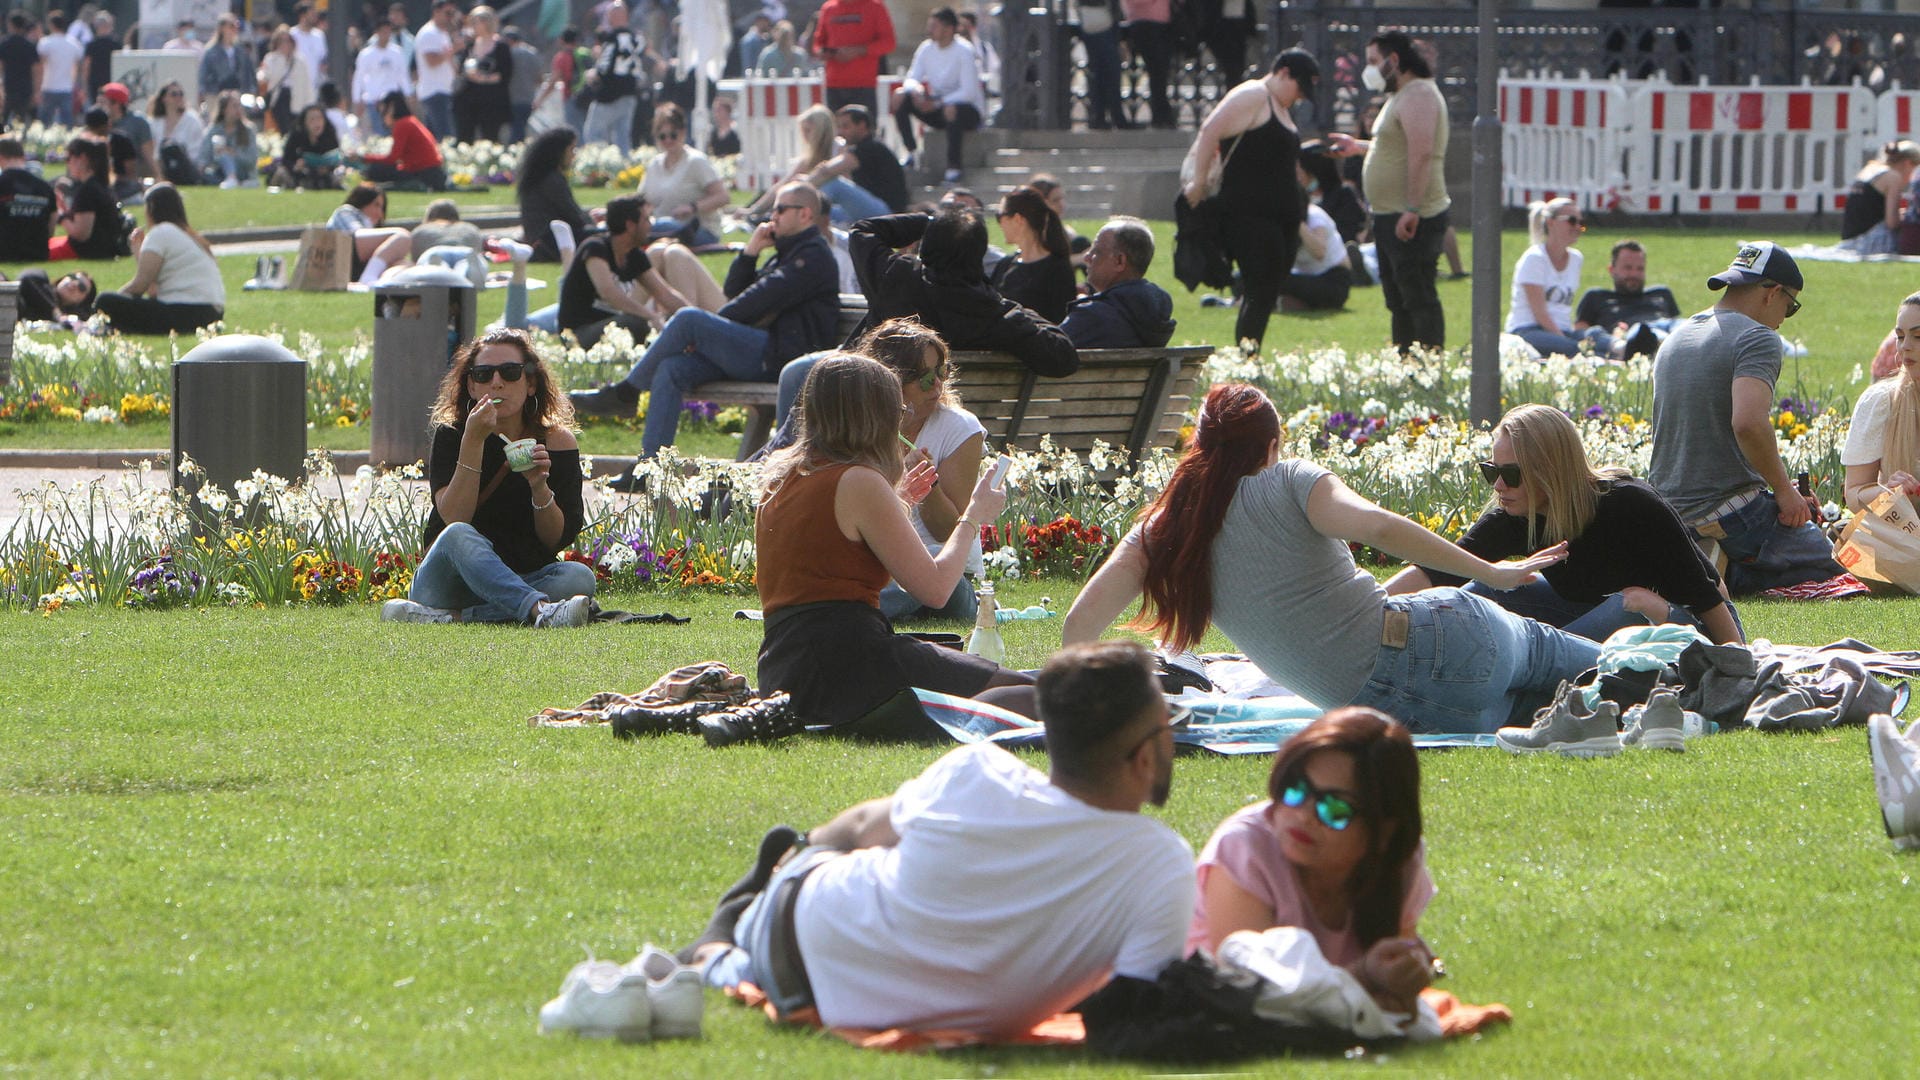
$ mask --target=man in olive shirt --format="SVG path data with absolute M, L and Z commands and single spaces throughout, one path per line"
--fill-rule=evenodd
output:
M 1431 64 L 1405 32 L 1391 31 L 1377 35 L 1367 43 L 1363 82 L 1374 92 L 1386 91 L 1387 99 L 1376 120 L 1371 142 L 1337 132 L 1328 138 L 1334 152 L 1343 156 L 1365 153 L 1361 186 L 1374 214 L 1373 225 L 1383 297 L 1391 315 L 1393 343 L 1404 351 L 1415 344 L 1437 349 L 1445 346 L 1445 317 L 1437 292 L 1437 262 L 1449 222 L 1450 198 L 1445 184 L 1444 165 L 1449 134 L 1448 107 L 1434 80 Z

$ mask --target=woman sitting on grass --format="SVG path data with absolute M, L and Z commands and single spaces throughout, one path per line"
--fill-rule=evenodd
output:
M 1138 597 L 1146 596 L 1137 625 L 1159 635 L 1172 650 L 1191 649 L 1214 624 L 1267 675 L 1324 709 L 1351 704 L 1379 709 L 1418 732 L 1489 733 L 1543 706 L 1560 684 L 1595 664 L 1599 648 L 1592 642 L 1517 616 L 1469 592 L 1445 588 L 1391 598 L 1370 574 L 1356 566 L 1349 542 L 1365 544 L 1412 563 L 1435 566 L 1499 589 L 1513 589 L 1566 556 L 1564 542 L 1517 562 L 1489 564 L 1413 522 L 1369 502 L 1311 460 L 1280 460 L 1280 421 L 1270 401 L 1253 386 L 1227 384 L 1207 394 L 1190 450 L 1159 497 L 1075 600 L 1063 627 L 1066 644 L 1094 640 Z
M 1575 334 L 1572 302 L 1579 288 L 1584 255 L 1574 246 L 1586 228 L 1579 208 L 1571 199 L 1562 198 L 1535 203 L 1530 207 L 1529 228 L 1532 244 L 1522 254 L 1513 271 L 1510 310 L 1504 332 L 1518 336 L 1542 355 L 1575 356 L 1584 341 L 1592 340 L 1594 350 L 1605 356 L 1612 347 L 1611 337 L 1597 328 Z
M 588 621 L 596 581 L 591 567 L 555 557 L 574 540 L 583 522 L 582 473 L 569 402 L 555 390 L 550 372 L 523 330 L 491 330 L 461 347 L 443 382 L 431 416 L 436 427 L 427 470 L 433 505 L 423 539 L 428 551 L 413 576 L 408 598 L 386 601 L 381 616 L 388 621 L 521 623 L 544 628 L 582 626 Z M 526 439 L 535 440 L 524 468 L 515 469 L 508 459 L 507 444 Z
M 309 104 L 301 113 L 294 130 L 286 136 L 279 165 L 274 174 L 273 183 L 278 186 L 315 190 L 331 190 L 340 188 L 340 174 L 344 163 L 339 136 L 322 105 Z
M 256 186 L 257 140 L 255 130 L 247 120 L 239 93 L 231 89 L 218 94 L 213 113 L 215 120 L 207 132 L 201 154 L 206 182 L 230 189 L 241 186 Z
M 56 221 L 64 227 L 65 235 L 53 238 L 49 244 L 49 259 L 53 261 L 72 259 L 112 259 L 118 255 L 122 221 L 119 206 L 108 186 L 108 152 L 106 143 L 77 136 L 66 146 L 67 172 L 71 191 Z
M 206 128 L 197 111 L 189 106 L 184 88 L 179 82 L 169 82 L 156 93 L 150 103 L 151 126 L 157 153 L 161 156 L 162 171 L 167 173 L 166 179 L 177 184 L 184 183 L 191 185 L 200 183 Z M 184 168 L 168 167 L 166 148 L 171 143 L 187 156 Z
M 159 183 L 148 189 L 145 205 L 147 229 L 133 233 L 132 249 L 137 261 L 135 277 L 120 291 L 100 294 L 97 307 L 119 333 L 163 334 L 173 332 L 187 334 L 224 318 L 225 286 L 209 243 L 190 226 L 182 197 L 171 183 Z
M 1567 543 L 1566 560 L 1543 571 L 1543 577 L 1508 591 L 1491 590 L 1444 571 L 1409 566 L 1387 583 L 1387 593 L 1397 595 L 1438 585 L 1461 585 L 1510 611 L 1599 642 L 1625 626 L 1675 622 L 1702 628 L 1716 643 L 1742 642 L 1742 634 L 1713 567 L 1698 550 L 1675 512 L 1654 489 L 1618 468 L 1595 469 L 1588 460 L 1577 429 L 1562 411 L 1541 405 L 1524 405 L 1509 412 L 1495 429 L 1489 459 L 1478 466 L 1494 493 L 1491 504 L 1459 541 L 1460 548 L 1489 561 L 1523 556 L 1549 544 Z
M 445 191 L 449 182 L 438 143 L 420 120 L 414 117 L 403 92 L 394 90 L 381 99 L 378 106 L 381 119 L 391 133 L 391 145 L 387 154 L 363 157 L 363 174 L 369 181 L 402 185 L 410 190 Z
M 1844 490 L 1847 506 L 1861 512 L 1871 500 L 1876 484 L 1913 496 L 1920 491 L 1920 402 L 1920 291 L 1902 300 L 1891 337 L 1896 368 L 1892 376 L 1875 381 L 1859 396 L 1840 459 L 1846 468 Z
M 363 182 L 349 192 L 344 203 L 329 217 L 326 227 L 331 230 L 347 232 L 353 236 L 351 274 L 361 283 L 372 285 L 391 267 L 405 264 L 411 250 L 411 234 L 406 228 L 385 226 L 387 196 L 376 184 Z
M 1329 712 L 1283 745 L 1275 757 L 1268 783 L 1269 800 L 1235 812 L 1217 827 L 1197 860 L 1198 898 L 1185 949 L 1215 951 L 1235 931 L 1295 927 L 1310 933 L 1328 963 L 1348 969 L 1387 1011 L 1413 1012 L 1418 993 L 1432 981 L 1432 954 L 1417 933 L 1417 923 L 1436 891 L 1424 863 L 1419 766 L 1408 731 L 1374 709 L 1344 708 Z
M 996 518 L 1005 505 L 1005 492 L 978 481 L 937 554 L 928 554 L 905 509 L 925 497 L 935 482 L 933 467 L 925 461 L 905 470 L 900 445 L 902 406 L 901 380 L 886 365 L 867 357 L 838 352 L 815 363 L 803 387 L 797 443 L 773 455 L 763 467 L 755 536 L 758 558 L 757 586 L 766 618 L 757 671 L 762 692 L 788 691 L 796 717 L 809 724 L 839 724 L 859 719 L 909 686 L 980 698 L 1032 715 L 1032 678 L 977 657 L 895 634 L 879 608 L 879 595 L 891 578 L 918 602 L 932 607 L 948 603 L 977 540 L 978 528 Z
M 523 156 L 517 188 L 523 242 L 534 250 L 533 262 L 570 262 L 574 247 L 583 242 L 597 229 L 592 218 L 576 201 L 569 176 L 577 153 L 578 136 L 571 128 L 557 127 L 542 133 L 526 146 Z M 556 232 L 564 223 L 566 248 L 563 252 Z

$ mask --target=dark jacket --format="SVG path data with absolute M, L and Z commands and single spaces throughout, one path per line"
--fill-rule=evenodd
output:
M 534 249 L 533 262 L 559 262 L 560 254 L 552 233 L 551 221 L 564 221 L 572 228 L 576 244 L 584 242 L 591 233 L 598 231 L 589 214 L 580 207 L 574 196 L 567 175 L 557 170 L 519 192 L 520 213 L 523 241 Z
M 732 321 L 765 329 L 770 333 L 762 361 L 767 378 L 774 378 L 785 363 L 804 354 L 831 347 L 835 342 L 839 310 L 839 271 L 828 241 L 815 229 L 774 241 L 775 257 L 763 268 L 757 268 L 758 256 L 738 255 L 731 265 L 723 288 L 730 301 L 716 313 Z
M 1161 348 L 1167 345 L 1175 329 L 1172 298 L 1164 289 L 1144 279 L 1134 279 L 1117 284 L 1101 292 L 1075 300 L 1060 327 L 1077 348 Z
M 855 224 L 849 234 L 849 250 L 863 292 L 868 300 L 869 314 L 861 329 L 897 317 L 912 316 L 941 335 L 951 349 L 1004 351 L 1013 354 L 1026 367 L 1045 377 L 1066 377 L 1079 369 L 1079 358 L 1072 342 L 1058 327 L 998 293 L 985 282 L 981 266 L 983 252 L 956 252 L 950 265 L 931 265 L 897 251 L 920 240 L 931 219 L 919 213 L 873 217 Z

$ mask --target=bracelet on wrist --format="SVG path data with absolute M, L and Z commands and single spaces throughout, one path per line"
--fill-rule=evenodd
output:
M 482 472 L 477 466 L 470 465 L 463 461 L 457 461 L 458 468 L 464 468 L 478 475 Z
M 533 510 L 537 512 L 542 511 L 551 507 L 555 504 L 557 498 L 557 494 L 550 491 L 548 499 L 543 503 L 538 503 L 532 504 Z

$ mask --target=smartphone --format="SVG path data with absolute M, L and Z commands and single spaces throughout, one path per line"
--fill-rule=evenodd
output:
M 990 469 L 988 476 L 988 487 L 996 489 L 1004 489 L 1005 480 L 1011 464 L 1011 457 L 1003 454 L 999 456 Z

